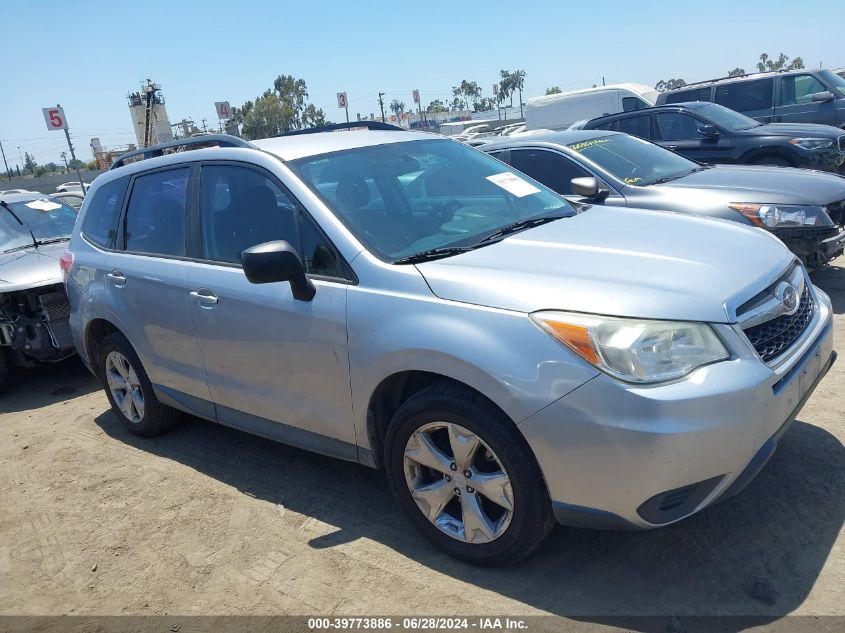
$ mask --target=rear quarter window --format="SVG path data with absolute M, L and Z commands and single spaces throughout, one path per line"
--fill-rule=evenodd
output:
M 700 101 L 711 101 L 711 90 L 710 86 L 705 88 L 701 88 L 681 91 L 672 93 L 667 95 L 665 101 L 666 104 Z
M 717 86 L 715 99 L 716 103 L 740 112 L 768 109 L 773 106 L 773 78 L 768 78 L 760 80 L 735 82 Z
M 128 186 L 129 178 L 125 177 L 107 183 L 96 190 L 86 210 L 81 230 L 86 239 L 100 247 L 111 248 L 116 235 L 116 230 L 119 216 Z

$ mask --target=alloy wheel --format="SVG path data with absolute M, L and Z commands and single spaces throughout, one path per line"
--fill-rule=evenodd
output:
M 432 422 L 416 430 L 407 441 L 404 454 L 404 472 L 409 491 L 421 512 L 440 530 L 457 540 L 474 544 L 491 542 L 503 534 L 509 525 L 513 514 L 513 494 L 510 479 L 501 462 L 489 446 L 473 432 L 459 425 L 445 422 Z
M 126 419 L 134 424 L 140 423 L 144 415 L 144 399 L 139 380 L 137 374 L 126 357 L 117 351 L 112 351 L 106 356 L 105 373 L 109 390 L 115 403 Z

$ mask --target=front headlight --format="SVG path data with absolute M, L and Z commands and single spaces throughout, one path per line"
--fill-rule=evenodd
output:
M 794 138 L 789 141 L 789 143 L 805 150 L 812 151 L 828 148 L 833 146 L 835 140 L 820 138 Z
M 732 209 L 739 212 L 748 219 L 756 226 L 771 228 L 787 226 L 831 226 L 832 222 L 825 209 L 819 206 L 805 205 L 791 205 L 731 202 L 727 205 Z
M 531 315 L 532 320 L 555 339 L 577 353 L 597 368 L 620 380 L 635 383 L 658 383 L 683 377 L 699 367 L 729 358 L 729 353 L 709 325 L 702 323 L 630 319 L 554 311 L 542 311 Z

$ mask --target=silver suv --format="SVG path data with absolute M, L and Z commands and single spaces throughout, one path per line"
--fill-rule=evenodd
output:
M 71 240 L 67 287 L 74 340 L 82 359 L 101 380 L 110 403 L 130 432 L 148 436 L 162 432 L 184 412 L 280 441 L 384 470 L 397 500 L 424 535 L 452 555 L 482 565 L 516 561 L 538 545 L 554 523 L 609 528 L 652 528 L 674 522 L 743 489 L 773 453 L 779 438 L 833 361 L 830 299 L 810 283 L 803 267 L 774 236 L 736 223 L 678 214 L 574 205 L 492 157 L 440 136 L 383 129 L 291 135 L 249 142 L 229 137 L 203 137 L 129 154 L 93 183 Z

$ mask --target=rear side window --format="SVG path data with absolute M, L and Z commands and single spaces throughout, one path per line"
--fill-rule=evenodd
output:
M 724 84 L 716 86 L 715 102 L 731 109 L 741 112 L 770 109 L 773 103 L 773 85 L 775 81 L 771 78 L 758 80 L 737 82 Z
M 617 120 L 613 130 L 626 133 L 644 139 L 649 140 L 651 136 L 650 131 L 650 115 L 641 115 L 621 118 Z
M 781 105 L 793 105 L 804 104 L 812 102 L 812 95 L 821 92 L 828 90 L 821 82 L 812 75 L 806 74 L 801 75 L 795 75 L 781 78 Z
M 94 195 L 87 209 L 82 228 L 82 232 L 89 241 L 103 248 L 111 248 L 114 242 L 119 215 L 129 182 L 129 178 L 120 178 L 106 184 L 99 188 Z
M 572 195 L 571 184 L 571 178 L 588 177 L 592 175 L 568 158 L 554 152 L 545 150 L 512 150 L 510 163 L 514 167 L 562 195 Z
M 686 102 L 703 101 L 711 101 L 711 87 L 701 88 L 681 91 L 668 94 L 666 97 L 665 103 L 669 104 Z
M 129 251 L 169 256 L 185 256 L 185 210 L 190 169 L 188 167 L 155 172 L 137 177 L 134 182 L 125 219 L 125 249 Z

